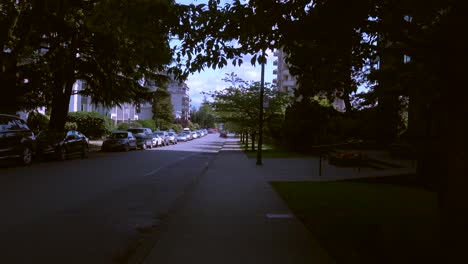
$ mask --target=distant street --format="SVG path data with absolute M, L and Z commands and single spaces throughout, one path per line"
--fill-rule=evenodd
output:
M 16 166 L 12 167 L 0 166 L 0 234 L 1 262 L 10 264 L 23 263 L 100 263 L 115 263 L 116 258 L 123 255 L 130 245 L 138 236 L 138 232 L 155 224 L 175 206 L 176 202 L 201 175 L 222 145 L 224 141 L 218 134 L 210 134 L 205 137 L 188 142 L 154 149 L 125 152 L 91 153 L 88 159 L 73 158 L 63 162 L 55 161 L 37 162 L 27 167 Z

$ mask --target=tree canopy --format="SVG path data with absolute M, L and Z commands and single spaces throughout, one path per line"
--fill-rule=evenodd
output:
M 224 80 L 232 85 L 219 91 L 211 93 L 213 100 L 210 104 L 221 122 L 234 124 L 242 130 L 252 132 L 258 131 L 258 126 L 260 109 L 258 104 L 260 95 L 260 82 L 246 81 L 239 78 L 233 73 L 231 74 L 226 74 L 227 76 Z M 284 117 L 285 110 L 287 105 L 290 101 L 289 95 L 282 92 L 277 91 L 272 84 L 266 83 L 264 94 L 264 113 L 263 117 L 266 124 L 278 123 L 277 117 Z
M 16 105 L 2 104 L 11 111 L 34 108 L 38 106 L 47 106 L 52 109 L 50 127 L 63 127 L 70 97 L 73 92 L 72 87 L 76 80 L 84 80 L 87 84 L 81 94 L 91 96 L 94 104 L 111 106 L 126 102 L 137 102 L 150 100 L 152 96 L 149 90 L 143 86 L 141 80 L 145 78 L 150 78 L 160 83 L 165 80 L 160 73 L 171 60 L 171 52 L 169 46 L 167 20 L 172 19 L 169 10 L 173 2 L 161 0 L 113 1 L 96 0 L 88 1 L 63 1 L 46 0 L 42 1 L 2 1 L 1 26 L 2 37 L 0 40 L 2 45 L 1 62 L 2 66 L 1 79 L 6 81 L 2 88 L 18 92 L 15 96 Z

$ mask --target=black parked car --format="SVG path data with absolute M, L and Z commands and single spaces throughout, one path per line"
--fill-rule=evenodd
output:
M 0 114 L 0 159 L 13 158 L 17 158 L 22 164 L 27 165 L 31 163 L 33 158 L 33 155 L 35 151 L 35 138 L 34 133 L 30 130 L 25 122 L 21 119 L 15 116 L 9 115 Z
M 37 153 L 39 157 L 52 156 L 60 160 L 64 160 L 73 155 L 78 155 L 82 158 L 87 158 L 89 153 L 88 138 L 78 131 L 74 130 L 57 131 L 55 130 L 46 130 L 40 132 L 37 136 L 36 140 L 37 144 Z

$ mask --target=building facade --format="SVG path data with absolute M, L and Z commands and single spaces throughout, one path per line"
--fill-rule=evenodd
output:
M 124 122 L 130 122 L 136 120 L 153 119 L 152 103 L 148 102 L 138 105 L 127 103 L 121 104 L 121 106 L 116 106 L 109 108 L 104 107 L 100 105 L 93 105 L 91 97 L 80 95 L 77 93 L 86 88 L 86 82 L 79 80 L 73 85 L 73 94 L 70 99 L 69 108 L 69 112 L 74 112 L 83 111 L 90 112 L 94 111 L 110 117 L 114 122 L 116 124 Z M 174 116 L 177 118 L 186 118 L 188 121 L 190 103 L 190 99 L 187 93 L 189 88 L 184 82 L 179 82 L 172 79 L 168 86 L 168 91 L 171 96 L 171 100 L 174 111 Z M 158 89 L 154 81 L 144 81 L 143 85 L 153 91 Z
M 168 85 L 168 91 L 171 95 L 171 102 L 173 106 L 174 113 L 174 117 L 177 119 L 188 120 L 189 116 L 190 103 L 190 99 L 188 93 L 189 88 L 186 83 L 175 80 L 174 81 L 173 77 Z
M 285 60 L 285 53 L 281 50 L 274 50 L 274 56 L 278 58 L 272 64 L 277 67 L 272 73 L 277 76 L 272 82 L 276 84 L 278 91 L 284 92 L 288 92 L 293 94 L 297 86 L 297 82 L 296 77 L 291 75 L 289 71 L 289 68 Z

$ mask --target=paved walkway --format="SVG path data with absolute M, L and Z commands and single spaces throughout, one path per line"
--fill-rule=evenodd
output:
M 320 172 L 320 159 L 312 157 L 302 158 L 285 158 L 263 159 L 263 166 L 256 166 L 256 159 L 250 159 L 239 149 L 238 138 L 226 138 L 223 147 L 193 190 L 187 195 L 185 204 L 168 218 L 167 227 L 161 234 L 159 241 L 144 260 L 143 264 L 175 263 L 257 263 L 333 263 L 333 261 L 301 223 L 293 217 L 285 204 L 271 187 L 268 181 L 324 181 L 371 176 L 412 173 L 416 168 L 407 164 L 401 168 L 395 169 L 378 170 L 370 168 L 338 168 L 323 160 Z M 384 159 L 384 154 L 368 152 L 369 157 Z
M 270 179 L 266 166 L 255 166 L 255 160 L 249 159 L 239 149 L 237 139 L 227 138 L 223 149 L 209 166 L 205 174 L 191 192 L 187 194 L 186 201 L 182 207 L 168 218 L 166 231 L 162 233 L 159 241 L 154 247 L 143 263 L 147 264 L 166 263 L 208 263 L 253 263 L 257 264 L 266 263 L 334 263 L 301 223 L 293 217 L 285 204 L 268 183 Z

